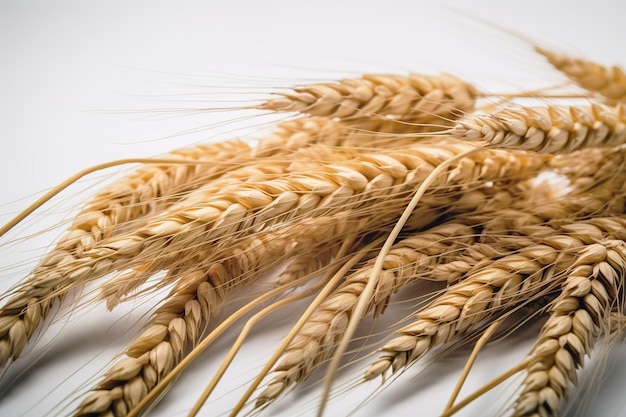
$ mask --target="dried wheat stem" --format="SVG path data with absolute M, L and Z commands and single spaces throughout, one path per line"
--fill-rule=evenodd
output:
M 497 330 L 500 326 L 506 317 L 507 316 L 502 316 L 491 323 L 476 342 L 459 378 L 444 410 L 444 413 L 452 408 L 463 386 L 480 351 Z
M 585 59 L 575 58 L 562 54 L 558 54 L 540 47 L 535 47 L 535 50 L 546 58 L 555 68 L 563 73 L 581 87 L 589 91 L 597 93 L 606 98 L 607 102 L 614 104 L 617 102 L 626 103 L 626 74 L 623 69 L 617 66 L 613 66 L 609 68 Z
M 558 415 L 562 401 L 567 398 L 571 384 L 577 384 L 576 370 L 583 366 L 584 357 L 590 353 L 600 334 L 608 331 L 609 325 L 607 320 L 622 288 L 621 278 L 626 270 L 626 247 L 623 241 L 611 240 L 589 245 L 583 249 L 567 277 L 563 282 L 560 295 L 551 303 L 550 317 L 543 327 L 538 340 L 530 354 L 531 362 L 528 367 L 523 390 L 515 404 L 515 416 L 529 416 Z
M 590 107 L 574 106 L 514 107 L 503 109 L 490 114 L 476 114 L 460 120 L 452 131 L 453 136 L 464 139 L 484 141 L 491 145 L 503 148 L 532 150 L 545 153 L 564 153 L 591 147 L 610 147 L 626 143 L 626 108 L 619 104 L 613 108 L 593 103 Z

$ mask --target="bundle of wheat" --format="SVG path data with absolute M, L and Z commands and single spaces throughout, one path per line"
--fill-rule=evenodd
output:
M 192 413 L 196 413 L 216 386 L 252 326 L 271 311 L 308 296 L 313 299 L 233 410 L 236 415 L 246 407 L 259 412 L 322 366 L 326 367 L 320 415 L 336 374 L 360 323 L 367 317 L 380 318 L 400 290 L 420 291 L 419 283 L 430 282 L 423 302 L 380 345 L 369 348 L 379 356 L 365 366 L 363 381 L 394 376 L 427 356 L 473 342 L 474 349 L 443 415 L 452 415 L 474 398 L 517 372 L 526 373 L 519 395 L 507 410 L 515 416 L 557 416 L 577 379 L 577 373 L 598 340 L 619 338 L 624 330 L 626 254 L 626 81 L 623 70 L 536 49 L 558 69 L 587 91 L 588 106 L 549 104 L 526 107 L 514 102 L 514 96 L 495 97 L 451 75 L 375 75 L 303 86 L 259 104 L 259 111 L 296 113 L 255 146 L 233 141 L 178 150 L 163 159 L 148 161 L 134 173 L 108 186 L 83 207 L 67 231 L 30 274 L 2 297 L 0 312 L 0 366 L 6 367 L 17 359 L 57 305 L 70 309 L 81 303 L 81 297 L 67 297 L 95 284 L 109 309 L 143 294 L 167 288 L 169 293 L 146 320 L 144 329 L 74 411 L 77 416 L 134 416 L 149 408 L 194 359 L 237 322 L 248 316 L 247 325 Z M 545 314 L 546 320 L 527 359 L 462 401 L 455 400 L 477 354 L 489 340 L 507 336 L 520 323 Z M 223 317 L 219 310 L 269 275 L 274 288 Z M 1 230 L 2 235 L 25 216 L 20 216 Z

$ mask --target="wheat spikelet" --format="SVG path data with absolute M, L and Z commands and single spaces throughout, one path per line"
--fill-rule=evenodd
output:
M 540 47 L 535 47 L 535 50 L 546 58 L 555 68 L 563 73 L 581 87 L 585 89 L 599 94 L 605 98 L 608 103 L 613 104 L 619 102 L 626 103 L 626 75 L 623 69 L 617 66 L 613 66 L 609 68 L 588 60 L 579 58 L 575 58 L 565 55 L 556 53 Z
M 590 147 L 610 147 L 623 144 L 626 140 L 626 111 L 623 106 L 609 107 L 593 103 L 590 107 L 574 106 L 518 107 L 506 108 L 487 115 L 471 115 L 459 121 L 453 130 L 453 135 L 463 139 L 484 141 L 491 145 L 503 148 L 532 150 L 547 153 L 563 153 Z
M 326 242 L 324 242 L 313 246 L 307 245 L 308 250 L 299 250 L 298 243 L 294 243 L 292 250 L 301 254 L 292 256 L 291 259 L 279 275 L 276 285 L 281 286 L 297 280 L 305 276 L 316 273 L 322 270 L 324 266 L 329 264 L 334 254 L 337 250 L 335 246 Z M 310 255 L 315 253 L 315 257 Z
M 626 269 L 626 254 L 623 241 L 608 240 L 589 245 L 581 251 L 577 260 L 562 285 L 559 296 L 552 302 L 549 311 L 550 317 L 543 327 L 538 340 L 530 354 L 532 360 L 528 368 L 523 390 L 515 404 L 515 416 L 527 416 L 558 415 L 562 403 L 568 396 L 570 385 L 577 383 L 576 370 L 583 366 L 584 357 L 589 354 L 601 333 L 610 331 L 607 321 L 612 308 L 616 307 L 618 295 L 623 289 L 619 279 Z
M 447 118 L 455 119 L 459 115 L 472 110 L 477 92 L 472 86 L 450 75 L 430 76 L 412 74 L 407 77 L 391 75 L 365 75 L 361 78 L 341 80 L 337 83 L 317 84 L 296 88 L 293 93 L 284 94 L 279 98 L 269 100 L 260 105 L 261 109 L 276 111 L 295 111 L 316 116 L 346 119 L 385 118 L 393 120 L 406 120 L 412 123 L 422 123 L 447 124 Z

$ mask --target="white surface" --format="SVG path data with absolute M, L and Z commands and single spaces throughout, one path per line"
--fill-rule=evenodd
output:
M 336 77 L 365 72 L 450 72 L 494 90 L 506 87 L 545 85 L 558 78 L 524 42 L 463 15 L 463 11 L 555 46 L 602 62 L 626 64 L 624 53 L 626 7 L 622 1 L 530 1 L 505 3 L 497 1 L 433 2 L 411 1 L 215 1 L 57 2 L 4 0 L 0 4 L 0 137 L 3 158 L 0 167 L 0 221 L 6 221 L 43 191 L 87 166 L 117 158 L 151 156 L 203 140 L 218 140 L 238 135 L 234 125 L 218 126 L 218 122 L 232 120 L 237 113 L 126 111 L 135 110 L 213 107 L 233 98 L 245 104 L 246 92 L 265 91 L 301 80 Z M 47 354 L 17 380 L 13 369 L 0 385 L 9 390 L 0 401 L 0 416 L 66 415 L 72 410 L 52 407 L 89 386 L 87 379 L 97 380 L 97 373 L 124 344 L 123 329 L 140 319 L 138 312 L 106 314 L 99 309 L 71 320 L 63 337 L 44 336 L 55 341 Z M 359 416 L 400 415 L 434 416 L 442 410 L 465 358 L 456 356 L 419 374 L 411 371 L 355 414 Z M 41 210 L 1 241 L 0 287 L 7 288 L 29 269 L 20 260 L 33 258 L 58 235 L 58 231 L 13 244 L 13 239 L 29 235 L 69 215 L 81 188 L 99 185 L 94 180 L 72 189 Z M 288 327 L 279 314 L 255 333 L 225 382 L 203 410 L 202 415 L 220 415 L 234 405 L 238 394 L 230 390 L 252 379 Z M 229 339 L 219 343 L 181 379 L 153 415 L 160 416 L 184 416 L 226 351 Z M 475 387 L 522 358 L 529 346 L 512 341 L 487 348 L 468 385 Z M 614 363 L 615 371 L 585 415 L 626 416 L 623 396 L 626 358 L 624 350 Z M 267 416 L 313 415 L 318 386 L 309 387 L 283 399 Z M 373 382 L 330 403 L 327 416 L 348 415 L 378 384 Z M 504 395 L 494 394 L 479 401 L 459 415 L 496 415 Z M 13 367 L 19 370 L 43 352 L 40 348 L 31 351 Z M 256 120 L 246 119 L 244 134 L 254 134 Z M 344 382 L 356 380 L 361 367 L 344 374 Z M 97 355 L 88 368 L 81 366 Z

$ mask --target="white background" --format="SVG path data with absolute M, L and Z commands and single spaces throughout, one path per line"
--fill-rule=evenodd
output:
M 546 85 L 561 80 L 523 40 L 505 32 L 511 30 L 553 47 L 609 64 L 625 65 L 626 7 L 622 1 L 528 1 L 507 3 L 498 1 L 317 1 L 311 2 L 265 1 L 90 1 L 0 1 L 0 7 L 0 220 L 5 221 L 44 191 L 85 167 L 117 158 L 154 156 L 198 141 L 219 140 L 240 135 L 257 136 L 270 125 L 248 117 L 243 123 L 219 124 L 236 118 L 240 113 L 201 111 L 210 107 L 245 105 L 259 93 L 306 80 L 354 75 L 363 72 L 450 72 L 494 91 Z M 86 380 L 104 366 L 124 343 L 123 329 L 140 320 L 139 313 L 105 315 L 102 308 L 76 316 L 65 328 L 65 335 L 45 334 L 52 342 L 46 355 L 17 379 L 17 369 L 24 368 L 44 351 L 33 348 L 3 379 L 4 398 L 0 398 L 0 416 L 67 415 L 72 408 L 53 408 L 89 385 Z M 354 414 L 359 416 L 398 415 L 434 416 L 442 410 L 464 360 L 462 356 L 454 356 L 445 363 L 408 374 Z M 34 258 L 59 232 L 22 239 L 70 215 L 85 188 L 97 186 L 98 174 L 57 198 L 2 240 L 0 287 L 6 288 L 24 275 L 29 267 L 21 261 Z M 203 410 L 203 416 L 222 415 L 238 397 L 230 389 L 246 383 L 279 341 L 289 322 L 280 314 L 258 331 L 220 390 Z M 229 339 L 215 346 L 170 393 L 154 416 L 184 416 L 226 351 Z M 625 416 L 626 356 L 622 350 L 621 358 L 608 363 L 614 370 L 585 415 Z M 522 358 L 529 346 L 516 339 L 487 348 L 465 394 Z M 313 415 L 318 386 L 309 384 L 308 388 L 282 400 L 268 415 Z M 347 415 L 376 387 L 375 382 L 331 402 L 327 415 Z M 472 405 L 459 415 L 496 415 L 506 395 L 495 394 Z M 341 381 L 353 381 L 361 368 L 356 368 Z M 89 368 L 82 366 L 93 357 Z

